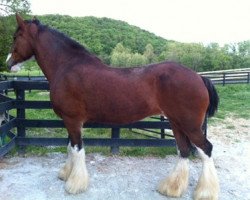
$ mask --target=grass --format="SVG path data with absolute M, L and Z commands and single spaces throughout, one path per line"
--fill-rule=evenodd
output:
M 31 70 L 33 71 L 23 69 L 17 72 L 0 72 L 3 74 L 11 76 L 44 76 L 43 72 L 40 70 Z
M 229 116 L 234 116 L 232 117 L 248 119 L 250 118 L 250 84 L 239 84 L 237 85 L 216 86 L 220 99 L 219 107 L 218 112 L 213 120 L 222 119 L 222 120 Z
M 222 120 L 229 116 L 232 117 L 250 119 L 250 84 L 241 85 L 236 85 L 216 86 L 220 99 L 219 110 L 215 117 L 210 119 L 208 123 L 214 123 Z M 176 148 L 170 147 L 120 147 L 120 155 L 125 156 L 151 156 L 164 157 L 167 155 L 171 155 L 176 154 Z M 27 130 L 27 136 L 34 137 L 67 137 L 67 133 L 65 129 L 61 128 L 52 129 L 48 128 L 38 129 L 40 128 L 31 128 Z M 61 152 L 66 153 L 66 147 L 44 147 L 30 146 L 26 148 L 27 155 L 45 155 L 50 152 Z M 26 112 L 26 117 L 29 119 L 59 119 L 52 110 L 41 110 L 28 109 Z M 110 138 L 111 133 L 110 129 L 84 129 L 84 137 L 91 137 Z M 49 100 L 49 92 L 34 91 L 30 92 L 26 91 L 26 100 Z M 92 147 L 86 146 L 86 153 L 93 153 L 100 152 L 106 155 L 110 155 L 110 147 Z M 121 138 L 145 138 L 144 136 L 132 134 L 128 129 L 121 129 Z M 16 114 L 13 109 L 10 113 L 15 116 Z M 226 128 L 234 128 L 229 123 Z M 9 96 L 14 97 L 14 93 L 10 93 Z M 16 150 L 14 150 L 11 155 L 16 154 Z

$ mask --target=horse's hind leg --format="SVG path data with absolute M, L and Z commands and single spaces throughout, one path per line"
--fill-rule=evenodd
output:
M 205 199 L 210 200 L 214 200 L 218 199 L 219 187 L 219 183 L 216 171 L 213 160 L 211 156 L 212 152 L 212 144 L 207 140 L 202 131 L 200 127 L 199 129 L 193 129 L 192 131 L 188 132 L 187 133 L 188 136 L 190 140 L 197 148 L 200 156 L 202 160 L 203 166 L 202 173 L 198 181 L 198 183 L 196 187 L 194 195 L 194 199 L 199 200 Z
M 159 185 L 158 190 L 161 194 L 174 197 L 180 197 L 185 191 L 187 189 L 189 176 L 189 161 L 187 157 L 188 157 L 191 149 L 190 150 L 191 145 L 188 138 L 183 133 L 174 123 L 170 123 L 179 149 L 179 153 L 178 151 L 180 157 L 174 169 L 170 175 L 165 179 L 161 181 Z
M 86 168 L 85 157 L 85 151 L 83 147 L 82 148 L 81 132 L 82 122 L 80 122 L 76 119 L 70 119 L 64 118 L 63 117 L 66 128 L 67 128 L 70 139 L 70 143 L 68 147 L 68 157 L 65 166 L 60 170 L 59 175 L 60 178 L 66 181 L 66 183 L 65 188 L 68 193 L 70 193 L 74 194 L 82 192 L 86 190 L 88 185 L 88 173 Z

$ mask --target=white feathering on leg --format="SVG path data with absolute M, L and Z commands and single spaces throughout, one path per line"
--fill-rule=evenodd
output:
M 201 149 L 197 147 L 198 151 L 203 163 L 202 173 L 199 179 L 194 195 L 194 199 L 197 200 L 204 200 L 202 199 L 211 200 L 216 200 L 218 199 L 219 189 L 219 183 L 216 171 L 212 157 L 208 157 Z
M 189 160 L 186 158 L 180 158 L 173 171 L 170 175 L 170 176 L 160 182 L 158 189 L 159 192 L 164 195 L 174 197 L 180 197 L 185 191 L 187 189 L 189 176 Z
M 68 178 L 72 170 L 72 155 L 71 144 L 69 143 L 67 148 L 68 156 L 65 164 L 61 169 L 59 172 L 58 177 L 62 180 L 67 181 Z
M 71 146 L 72 158 L 71 156 L 72 162 L 72 169 L 70 174 L 67 180 L 65 187 L 66 191 L 69 193 L 75 194 L 80 193 L 86 190 L 88 185 L 89 179 L 85 161 L 85 151 L 83 147 L 80 151 L 79 151 L 76 145 L 73 149 Z

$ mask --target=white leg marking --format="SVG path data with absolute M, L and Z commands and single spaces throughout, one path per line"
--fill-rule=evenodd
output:
M 189 176 L 189 160 L 186 158 L 180 158 L 172 173 L 171 172 L 170 176 L 160 182 L 158 189 L 159 192 L 164 195 L 174 197 L 180 197 L 185 191 L 187 189 Z
M 83 147 L 80 152 L 76 146 L 73 149 L 71 146 L 72 158 L 71 156 L 72 162 L 72 169 L 70 174 L 66 182 L 65 188 L 68 193 L 76 194 L 85 191 L 87 188 L 89 179 L 88 174 L 86 167 L 85 160 L 85 151 Z
M 12 55 L 13 54 L 9 53 L 6 60 L 6 64 L 8 62 Z
M 219 183 L 216 171 L 212 157 L 208 157 L 200 148 L 197 148 L 203 163 L 203 167 L 202 172 L 195 190 L 194 197 L 195 200 L 204 200 L 202 199 L 211 200 L 216 200 L 218 199 L 219 189 Z
M 62 180 L 67 181 L 68 178 L 72 170 L 72 156 L 71 145 L 69 142 L 67 149 L 68 155 L 65 165 L 63 166 L 59 172 L 58 177 Z

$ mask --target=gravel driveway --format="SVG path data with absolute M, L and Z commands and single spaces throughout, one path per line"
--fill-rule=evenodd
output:
M 76 200 L 80 199 L 97 200 L 130 200 L 134 199 L 139 200 L 158 200 L 174 199 L 160 195 L 156 190 L 158 182 L 169 173 L 177 161 L 177 156 L 167 156 L 166 158 L 144 157 L 142 158 L 114 156 L 106 157 L 99 154 L 87 154 L 87 167 L 89 171 L 90 179 L 90 186 L 86 192 L 78 195 L 69 195 L 64 190 L 64 182 L 57 178 L 58 171 L 65 161 L 67 155 L 59 153 L 55 153 L 40 157 L 29 157 L 25 158 L 19 157 L 6 158 L 0 161 L 0 200 L 14 200 L 18 199 L 25 200 Z M 219 125 L 209 126 L 209 138 L 214 145 L 213 155 L 218 173 L 221 188 L 220 199 L 225 200 L 231 199 L 250 200 L 250 120 L 246 120 L 240 119 L 235 121 L 229 118 Z M 190 173 L 189 186 L 187 191 L 181 199 L 192 199 L 192 194 L 196 185 L 201 169 L 201 160 L 195 159 L 190 162 Z M 230 128 L 227 126 L 230 122 Z

